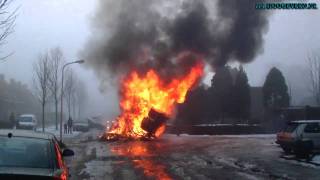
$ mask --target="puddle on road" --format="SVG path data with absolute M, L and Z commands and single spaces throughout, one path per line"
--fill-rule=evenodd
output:
M 110 144 L 110 146 L 111 152 L 119 156 L 122 156 L 128 158 L 132 163 L 134 167 L 135 168 L 143 171 L 144 175 L 148 178 L 166 180 L 173 179 L 169 174 L 164 164 L 160 163 L 158 159 L 161 152 L 164 151 L 164 147 L 161 143 L 155 142 L 151 142 L 135 141 L 133 142 L 123 142 L 112 144 Z

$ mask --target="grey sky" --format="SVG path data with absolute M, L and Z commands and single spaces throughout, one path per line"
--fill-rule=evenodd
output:
M 5 62 L 0 64 L 0 73 L 4 73 L 8 79 L 12 77 L 30 85 L 32 77 L 32 64 L 39 53 L 56 46 L 60 46 L 64 51 L 66 59 L 71 61 L 78 58 L 78 53 L 83 47 L 90 34 L 90 19 L 94 14 L 95 7 L 97 4 L 96 0 L 87 1 L 83 0 L 16 0 L 14 6 L 20 6 L 19 12 L 19 16 L 16 23 L 15 33 L 8 38 L 8 43 L 3 49 L 4 52 L 16 52 Z M 255 61 L 245 66 L 248 74 L 251 86 L 261 86 L 270 67 L 275 66 L 281 69 L 284 73 L 292 87 L 293 91 L 297 92 L 305 89 L 305 69 L 306 63 L 305 59 L 306 55 L 312 51 L 320 49 L 320 22 L 320 10 L 278 10 L 270 18 L 269 30 L 265 37 L 264 53 L 257 57 Z M 78 66 L 73 66 L 80 78 L 86 81 L 90 95 L 90 103 L 94 109 L 93 113 L 106 112 L 115 115 L 117 106 L 116 92 L 114 88 L 108 88 L 104 95 L 100 94 L 98 88 L 98 81 L 91 70 Z

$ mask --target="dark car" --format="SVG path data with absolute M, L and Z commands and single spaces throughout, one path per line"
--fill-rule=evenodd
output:
M 88 122 L 75 122 L 73 126 L 73 130 L 76 131 L 85 132 L 89 131 L 89 126 Z
M 74 154 L 72 150 L 68 149 L 64 149 L 62 152 L 57 140 L 53 134 L 45 133 L 39 133 L 31 131 L 21 130 L 0 130 L 0 179 L 34 179 L 32 180 L 41 179 L 68 180 L 69 175 L 68 169 L 64 162 L 63 157 L 66 156 L 71 156 Z

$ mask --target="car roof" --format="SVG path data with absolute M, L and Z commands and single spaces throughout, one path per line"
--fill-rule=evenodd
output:
M 292 121 L 289 123 L 320 123 L 320 120 L 294 120 L 296 121 Z
M 9 133 L 12 133 L 12 136 L 15 137 L 25 137 L 34 138 L 45 139 L 49 140 L 54 138 L 54 135 L 50 133 L 34 132 L 36 131 L 26 130 L 9 129 L 0 129 L 0 136 L 8 136 Z

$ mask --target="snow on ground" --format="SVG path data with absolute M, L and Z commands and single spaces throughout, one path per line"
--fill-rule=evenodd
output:
M 320 169 L 320 167 L 315 165 L 316 164 L 311 164 L 314 163 L 320 163 L 318 162 L 314 162 L 314 160 L 313 160 L 309 162 L 304 159 L 297 159 L 296 160 L 295 155 L 287 155 L 286 157 L 289 159 L 284 158 L 280 158 L 279 161 L 280 161 L 292 164 L 301 166 L 315 169 Z
M 259 180 L 259 178 L 258 178 L 253 175 L 247 174 L 248 173 L 238 172 L 238 175 L 243 177 L 248 180 Z
M 193 125 L 196 126 L 202 127 L 211 126 L 260 126 L 257 124 L 200 124 L 198 125 Z
M 95 143 L 90 143 L 90 146 L 87 146 L 86 150 L 86 154 L 87 156 L 91 155 L 93 151 L 95 151 L 95 155 L 98 159 L 99 158 L 109 157 L 111 153 L 109 148 L 105 144 L 97 142 L 93 142 Z
M 158 171 L 163 175 L 180 179 L 250 179 L 254 180 L 259 179 L 314 179 L 318 180 L 320 176 L 319 166 L 306 162 L 300 162 L 294 159 L 279 158 L 283 155 L 282 149 L 274 143 L 275 139 L 275 134 L 229 135 L 188 135 L 186 134 L 178 136 L 165 134 L 161 139 L 153 141 L 140 141 L 112 142 L 108 143 L 100 141 L 96 138 L 98 131 L 90 131 L 81 134 L 75 138 L 68 138 L 70 148 L 76 151 L 75 159 L 70 167 L 72 174 L 72 179 L 143 179 L 143 177 L 151 179 L 156 179 Z M 112 149 L 122 149 L 127 153 L 121 154 L 113 153 Z M 316 156 L 313 161 L 319 161 L 320 157 Z M 137 151 L 140 153 L 131 155 Z
M 109 161 L 105 161 L 93 160 L 86 163 L 85 162 L 85 167 L 82 171 L 81 169 L 80 175 L 85 175 L 89 176 L 89 179 L 110 179 L 111 176 L 107 176 L 112 174 L 112 169 L 111 162 Z
M 276 138 L 276 134 L 254 134 L 238 135 L 194 135 L 184 134 L 180 134 L 180 136 L 184 136 L 201 137 L 209 137 L 207 136 L 217 137 L 234 138 Z M 177 136 L 173 134 L 172 134 L 170 135 Z
M 56 126 L 50 126 L 45 128 L 45 132 L 51 133 L 55 135 L 57 137 L 61 136 L 60 135 L 60 132 L 59 127 L 57 131 L 55 127 Z M 81 132 L 75 131 L 73 131 L 72 134 L 64 134 L 63 132 L 63 137 L 73 137 L 79 134 Z M 39 129 L 38 127 L 36 131 L 38 132 L 42 132 L 42 128 L 40 127 Z
M 320 155 L 317 155 L 313 157 L 311 162 L 316 163 L 320 165 Z

